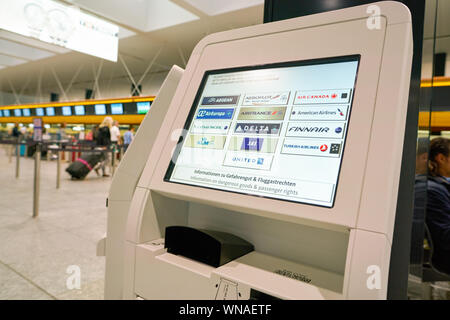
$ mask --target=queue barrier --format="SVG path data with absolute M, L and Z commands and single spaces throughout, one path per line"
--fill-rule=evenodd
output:
M 80 157 L 83 152 L 94 152 L 111 153 L 112 176 L 114 176 L 115 170 L 115 162 L 116 154 L 120 154 L 120 159 L 123 154 L 123 146 L 112 146 L 111 148 L 103 149 L 98 149 L 97 145 L 93 141 L 87 140 L 81 140 L 74 143 L 70 141 L 56 140 L 49 140 L 38 142 L 31 139 L 25 139 L 22 137 L 6 137 L 8 138 L 0 137 L 0 144 L 7 145 L 11 145 L 9 156 L 11 162 L 14 146 L 16 149 L 16 167 L 15 174 L 16 178 L 19 178 L 20 168 L 20 160 L 21 154 L 20 150 L 21 146 L 25 146 L 24 156 L 27 155 L 29 147 L 35 148 L 35 152 L 33 154 L 35 160 L 34 164 L 33 191 L 33 218 L 37 217 L 39 213 L 40 176 L 40 163 L 42 153 L 50 151 L 56 153 L 57 159 L 56 188 L 60 189 L 61 153 L 64 152 L 71 152 L 72 156 L 68 158 L 73 161 L 77 160 L 75 154 L 78 153 Z

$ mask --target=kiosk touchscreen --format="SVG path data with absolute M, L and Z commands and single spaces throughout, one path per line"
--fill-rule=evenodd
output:
M 398 2 L 385 1 L 372 4 L 379 7 L 379 14 L 371 15 L 367 5 L 260 25 L 209 35 L 197 44 L 179 82 L 169 75 L 114 176 L 108 200 L 108 237 L 99 243 L 98 252 L 106 254 L 105 298 L 110 299 L 254 299 L 261 297 L 283 299 L 386 299 L 389 280 L 389 268 L 405 127 L 412 55 L 411 17 L 408 8 Z
M 227 70 L 211 71 L 206 73 L 184 128 L 187 134 L 167 172 L 165 181 L 187 184 L 284 200 L 332 207 L 334 201 L 345 142 L 346 131 L 351 113 L 352 97 L 356 80 L 359 56 L 295 62 L 257 67 L 247 67 L 243 70 Z M 268 75 L 277 79 L 266 84 L 260 82 Z M 237 84 L 232 80 L 237 78 L 248 79 Z

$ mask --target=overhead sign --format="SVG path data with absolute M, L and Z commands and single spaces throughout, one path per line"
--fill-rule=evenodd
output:
M 116 62 L 118 53 L 118 37 L 119 27 L 96 17 L 82 12 L 76 7 L 64 5 L 51 0 L 16 0 L 12 1 L 0 0 L 0 28 L 29 37 L 35 38 L 45 42 L 61 46 L 66 48 L 112 61 Z

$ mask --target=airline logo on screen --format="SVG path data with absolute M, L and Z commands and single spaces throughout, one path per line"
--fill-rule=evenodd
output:
M 245 107 L 241 108 L 238 116 L 238 120 L 283 120 L 285 116 L 286 107 Z
M 244 137 L 241 146 L 241 150 L 250 151 L 260 151 L 264 140 L 263 138 L 252 138 Z
M 274 153 L 279 139 L 273 138 L 263 138 L 245 137 L 241 137 L 233 136 L 230 141 L 228 149 L 235 151 L 249 151 L 267 153 Z
M 210 109 L 202 108 L 204 109 L 199 109 L 197 114 L 196 119 L 224 119 L 222 120 L 228 119 L 232 119 L 233 117 L 234 112 L 235 108 L 217 109 Z
M 297 137 L 320 138 L 335 138 L 340 139 L 343 137 L 345 126 L 345 122 L 290 122 L 287 129 L 286 136 L 289 137 Z
M 290 92 L 272 92 L 270 93 L 262 93 L 250 94 L 246 94 L 244 98 L 243 105 L 247 106 L 256 105 L 285 105 L 288 103 Z
M 189 135 L 185 144 L 185 147 L 197 148 L 214 149 L 223 149 L 225 143 L 226 137 L 226 136 L 201 135 L 196 135 L 190 134 L 192 135 Z
M 271 165 L 273 157 L 273 155 L 261 154 L 253 154 L 238 152 L 228 152 L 225 157 L 223 165 L 226 166 L 245 168 L 254 169 L 266 170 L 270 170 Z
M 230 126 L 230 122 L 228 121 L 205 121 L 197 120 L 199 121 L 195 121 L 191 129 L 192 134 L 193 133 L 206 134 L 227 134 Z
M 238 122 L 236 125 L 234 132 L 240 134 L 238 133 L 249 134 L 253 134 L 274 135 L 279 135 L 281 127 L 281 123 L 246 123 Z
M 340 89 L 338 90 L 328 90 L 306 91 L 297 91 L 294 101 L 294 105 L 305 104 L 332 104 L 336 103 L 345 104 L 349 102 L 351 91 L 351 89 Z
M 335 157 L 339 157 L 341 150 L 342 143 L 328 140 L 320 140 L 300 139 L 286 138 L 283 144 L 281 153 L 286 154 L 290 154 L 310 156 Z
M 290 120 L 338 120 L 342 121 L 347 120 L 347 116 L 348 106 L 346 105 L 339 105 L 337 106 L 325 106 L 303 107 L 305 106 L 297 107 L 293 107 L 292 112 L 291 110 Z
M 233 96 L 217 96 L 203 97 L 201 104 L 202 105 L 235 105 L 238 103 L 240 95 L 235 95 Z

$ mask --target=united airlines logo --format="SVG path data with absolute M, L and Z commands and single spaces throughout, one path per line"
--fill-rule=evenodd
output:
M 199 109 L 198 113 L 197 114 L 196 119 L 232 119 L 233 117 L 234 112 L 235 108 L 228 108 L 226 109 Z
M 264 158 L 260 157 L 259 158 L 255 158 L 243 157 L 236 156 L 232 157 L 232 162 L 239 163 L 243 163 L 260 165 L 264 165 Z
M 238 103 L 239 99 L 239 95 L 234 95 L 236 96 L 215 96 L 203 97 L 201 104 L 204 105 L 235 105 Z

